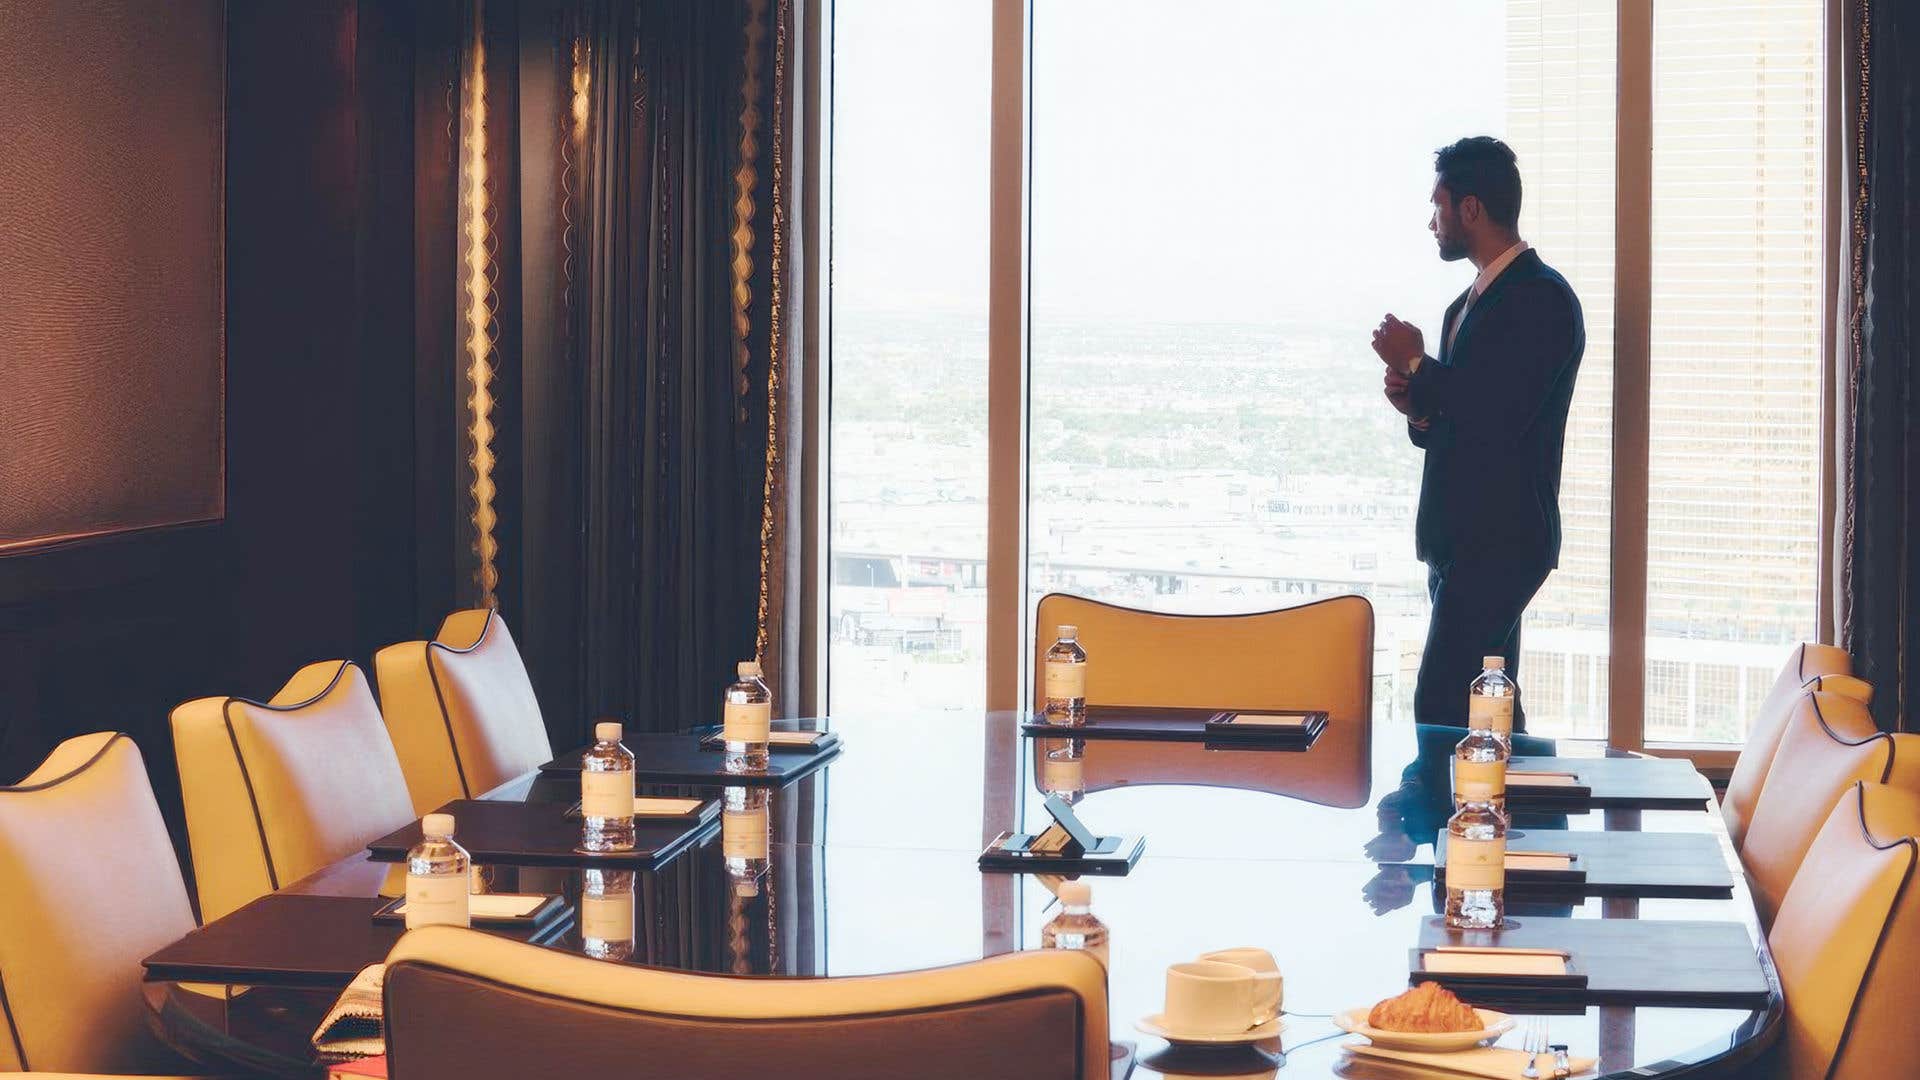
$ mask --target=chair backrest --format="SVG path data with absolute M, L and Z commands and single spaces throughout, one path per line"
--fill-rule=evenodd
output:
M 429 813 L 453 799 L 474 798 L 554 757 L 535 692 L 507 624 L 491 608 L 458 611 L 447 617 L 433 641 L 395 644 L 375 654 L 374 663 L 384 715 L 418 814 Z
M 843 1080 L 997 1078 L 1001 1080 L 1105 1080 L 1110 1070 L 1105 975 L 1098 961 L 1082 951 L 1042 950 L 999 956 L 959 966 L 893 975 L 837 978 L 729 977 L 610 964 L 458 928 L 436 927 L 409 932 L 388 956 L 385 987 L 389 1063 L 394 1075 L 424 1080 L 628 1074 L 640 1060 L 657 1076 L 832 1078 Z
M 1342 596 L 1281 610 L 1241 615 L 1195 616 L 1142 611 L 1063 594 L 1043 596 L 1036 611 L 1034 709 L 1041 708 L 1045 694 L 1038 675 L 1058 624 L 1076 625 L 1089 657 L 1086 697 L 1090 705 L 1178 706 L 1252 710 L 1312 709 L 1329 713 L 1328 725 L 1308 752 L 1269 756 L 1288 760 L 1261 763 L 1256 775 L 1239 784 L 1199 756 L 1185 771 L 1173 760 L 1152 782 L 1246 786 L 1271 790 L 1278 786 L 1297 797 L 1343 808 L 1364 805 L 1370 793 L 1374 611 L 1364 596 Z
M 1769 778 L 1754 809 L 1741 854 L 1762 921 L 1769 925 L 1822 825 L 1841 795 L 1857 781 L 1888 785 L 1920 791 L 1920 736 L 1892 735 L 1877 730 L 1866 705 L 1853 697 L 1818 691 L 1801 697 L 1788 719 Z
M 0 787 L 0 1028 L 0 1071 L 134 1072 L 176 1062 L 149 1033 L 141 987 L 143 958 L 194 930 L 193 914 L 170 839 L 154 797 L 140 752 L 128 736 L 107 732 L 67 739 L 17 787 Z
M 202 919 L 211 921 L 265 894 L 287 885 L 400 826 L 414 817 L 406 783 L 385 725 L 361 669 L 348 661 L 328 661 L 304 666 L 269 703 L 215 696 L 187 702 L 172 711 L 172 726 Z
M 1849 1080 L 1914 1075 L 1913 996 L 1920 957 L 1920 887 L 1914 884 L 1920 848 L 1920 793 L 1860 782 L 1845 792 L 1820 829 L 1769 933 L 1769 944 L 1786 995 L 1787 1021 L 1779 1052 L 1781 1077 Z
M 1753 808 L 1757 802 L 1789 715 L 1803 692 L 1819 690 L 1841 693 L 1868 701 L 1872 698 L 1870 685 L 1851 676 L 1851 659 L 1845 650 L 1825 645 L 1805 643 L 1796 646 L 1785 662 L 1771 690 L 1759 707 L 1720 804 L 1736 851 L 1742 846 Z

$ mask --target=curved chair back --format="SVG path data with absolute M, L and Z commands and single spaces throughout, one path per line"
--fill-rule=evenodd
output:
M 20 786 L 0 787 L 0 1028 L 0 1071 L 134 1072 L 177 1063 L 149 1033 L 141 990 L 143 958 L 194 930 L 193 914 L 171 842 L 154 797 L 140 752 L 128 736 L 109 732 L 67 739 Z
M 1086 692 L 1089 704 L 1264 710 L 1323 710 L 1329 714 L 1328 725 L 1307 753 L 1262 756 L 1288 760 L 1259 762 L 1253 775 L 1238 777 L 1223 773 L 1218 762 L 1197 754 L 1189 768 L 1172 759 L 1147 782 L 1226 785 L 1278 791 L 1330 806 L 1363 806 L 1369 797 L 1372 717 L 1373 610 L 1364 596 L 1343 596 L 1276 611 L 1240 615 L 1192 616 L 1142 611 L 1063 594 L 1043 596 L 1036 614 L 1034 710 L 1041 708 L 1045 693 L 1038 676 L 1058 624 L 1076 625 L 1089 657 Z M 1101 778 L 1088 775 L 1090 791 Z
M 416 814 L 427 814 L 451 800 L 476 797 L 554 757 L 535 692 L 507 624 L 491 608 L 459 611 L 447 617 L 433 641 L 395 644 L 375 654 L 374 663 L 384 716 L 412 795 Z
M 188 702 L 174 709 L 171 720 L 202 919 L 210 922 L 264 894 L 279 889 L 406 823 L 414 816 L 406 782 L 385 725 L 361 669 L 348 661 L 328 661 L 304 666 L 269 703 L 213 696 Z
M 1000 1080 L 1105 1080 L 1110 1070 L 1105 970 L 1089 954 L 1055 949 L 1016 953 L 957 966 L 895 975 L 815 979 L 716 976 L 603 963 L 464 929 L 433 927 L 408 933 L 389 955 L 385 983 L 388 1062 L 394 1075 L 423 1080 L 626 1074 L 638 1060 L 660 1076 L 833 1078 L 844 1080 L 996 1078 Z
M 1878 731 L 1864 702 L 1841 694 L 1818 692 L 1801 696 L 1783 731 L 1770 777 L 1753 812 L 1741 854 L 1760 915 L 1769 926 L 1815 838 L 1840 796 L 1856 782 L 1890 784 L 1908 790 L 1920 790 L 1920 736 L 1894 735 Z
M 1852 678 L 1850 657 L 1845 650 L 1825 645 L 1804 643 L 1795 647 L 1756 713 L 1745 744 L 1742 748 L 1720 805 L 1736 851 L 1742 846 L 1753 808 L 1758 799 L 1789 716 L 1802 694 L 1809 691 L 1837 692 L 1871 702 L 1871 687 L 1863 680 Z
M 1779 1051 L 1780 1076 L 1852 1080 L 1911 1075 L 1915 1066 L 1912 1032 L 1914 970 L 1920 963 L 1920 887 L 1914 883 L 1920 851 L 1920 793 L 1859 782 L 1845 792 L 1820 829 L 1770 931 L 1769 944 L 1786 995 L 1787 1023 Z

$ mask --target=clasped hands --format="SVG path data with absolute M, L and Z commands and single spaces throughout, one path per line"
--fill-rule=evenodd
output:
M 1410 417 L 1409 371 L 1415 358 L 1424 355 L 1424 338 L 1420 329 L 1388 313 L 1372 335 L 1372 348 L 1387 367 L 1384 377 L 1384 392 L 1390 404 L 1399 412 Z

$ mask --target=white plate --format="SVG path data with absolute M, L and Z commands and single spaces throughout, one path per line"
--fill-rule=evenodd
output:
M 1149 1015 L 1136 1021 L 1135 1028 L 1146 1034 L 1161 1038 L 1171 1043 L 1194 1045 L 1229 1045 L 1255 1042 L 1277 1037 L 1286 1027 L 1284 1018 L 1277 1018 L 1265 1024 L 1240 1032 L 1228 1034 L 1196 1034 L 1177 1032 L 1164 1026 L 1164 1013 Z
M 1469 1049 L 1490 1042 L 1514 1027 L 1516 1022 L 1514 1018 L 1505 1014 L 1485 1009 L 1475 1009 L 1484 1026 L 1480 1031 L 1435 1033 L 1386 1031 L 1370 1027 L 1366 1022 L 1371 1010 L 1369 1006 L 1344 1011 L 1333 1016 L 1333 1023 L 1343 1030 L 1368 1038 L 1374 1045 L 1389 1049 L 1431 1052 L 1447 1052 Z

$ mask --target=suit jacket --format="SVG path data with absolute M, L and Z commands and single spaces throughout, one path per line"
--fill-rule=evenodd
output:
M 1498 275 L 1469 310 L 1450 347 L 1446 346 L 1447 329 L 1468 297 L 1465 293 L 1448 308 L 1439 357 L 1424 359 L 1409 385 L 1412 415 L 1430 420 L 1425 430 L 1408 425 L 1411 441 L 1426 450 L 1416 528 L 1417 555 L 1430 565 L 1446 565 L 1465 555 L 1483 555 L 1545 569 L 1557 566 L 1562 536 L 1558 499 L 1567 416 L 1585 340 L 1582 307 L 1566 280 L 1528 249 Z

